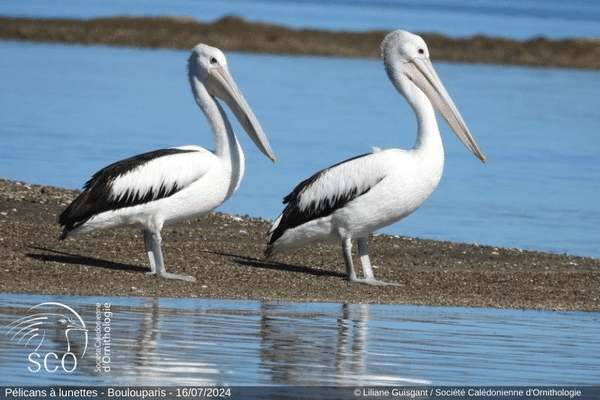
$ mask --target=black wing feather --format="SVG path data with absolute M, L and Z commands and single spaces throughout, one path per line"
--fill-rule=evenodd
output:
M 144 196 L 140 196 L 133 190 L 128 190 L 124 196 L 117 199 L 111 197 L 111 187 L 115 179 L 157 158 L 180 153 L 194 152 L 195 150 L 168 148 L 153 151 L 134 156 L 114 163 L 96 172 L 84 186 L 84 190 L 61 214 L 58 221 L 64 228 L 60 238 L 65 239 L 69 231 L 83 224 L 93 216 L 100 213 L 125 207 L 133 206 L 157 199 L 168 197 L 182 189 L 176 186 L 168 189 L 163 185 L 153 191 L 149 191 Z
M 311 202 L 308 207 L 300 208 L 300 198 L 302 194 L 321 178 L 322 175 L 333 169 L 346 163 L 373 154 L 367 153 L 351 158 L 315 173 L 314 175 L 298 184 L 291 193 L 284 198 L 283 203 L 287 205 L 282 214 L 281 220 L 271 235 L 268 244 L 272 244 L 283 235 L 286 230 L 294 228 L 310 221 L 328 216 L 354 199 L 370 191 L 373 186 L 369 186 L 362 188 L 355 186 L 349 190 L 332 197 L 324 199 L 316 199 Z M 383 176 L 377 178 L 376 183 L 380 182 L 383 178 Z

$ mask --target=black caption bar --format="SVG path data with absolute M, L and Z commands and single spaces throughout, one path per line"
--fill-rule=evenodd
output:
M 1 387 L 0 400 L 47 399 L 79 399 L 118 400 L 209 399 L 352 399 L 358 400 L 395 399 L 484 399 L 489 400 L 530 399 L 541 400 L 600 399 L 600 386 L 561 387 L 557 386 L 541 387 L 472 387 L 444 386 L 388 387 L 377 386 L 367 387 L 321 387 L 305 386 L 301 387 L 283 386 L 232 386 L 164 387 L 50 387 L 26 386 L 24 387 Z

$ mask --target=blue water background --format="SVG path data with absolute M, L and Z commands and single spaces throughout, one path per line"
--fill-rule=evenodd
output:
M 386 233 L 600 257 L 600 208 L 596 199 L 600 197 L 600 74 L 595 71 L 436 63 L 437 69 L 490 163 L 483 165 L 460 144 L 442 121 L 441 126 L 446 153 L 446 169 L 439 188 L 423 207 L 400 223 L 382 230 Z M 158 148 L 195 143 L 213 149 L 209 128 L 191 96 L 185 70 L 188 51 L 153 50 L 0 41 L 0 161 L 0 177 L 79 189 L 94 172 L 113 161 Z M 271 165 L 254 147 L 235 123 L 247 156 L 247 173 L 240 189 L 219 211 L 275 219 L 282 208 L 281 199 L 300 181 L 330 164 L 370 151 L 373 146 L 411 148 L 414 142 L 414 117 L 403 99 L 394 91 L 377 60 L 259 55 L 227 53 L 232 71 L 270 139 L 278 157 L 278 165 Z M 91 17 L 121 14 L 146 15 L 188 15 L 201 20 L 213 20 L 229 13 L 299 27 L 306 26 L 348 30 L 403 27 L 420 31 L 436 30 L 453 36 L 486 33 L 523 38 L 543 35 L 551 37 L 598 36 L 600 4 L 594 1 L 456 2 L 344 2 L 212 1 L 77 1 L 47 2 L 41 0 L 28 2 L 0 1 L 0 14 L 36 16 Z
M 113 16 L 117 14 L 142 16 L 153 15 L 190 16 L 199 21 L 211 21 L 229 14 L 238 15 L 253 21 L 264 21 L 297 28 L 316 28 L 340 30 L 405 29 L 418 32 L 434 32 L 461 37 L 482 34 L 520 39 L 544 36 L 552 38 L 579 37 L 600 37 L 600 3 L 595 0 L 579 0 L 566 2 L 559 0 L 492 1 L 468 0 L 376 0 L 357 0 L 350 2 L 343 0 L 295 0 L 291 1 L 273 0 L 252 1 L 202 0 L 89 0 L 84 2 L 77 0 L 52 1 L 40 0 L 22 1 L 16 0 L 0 1 L 0 14 L 20 16 L 85 18 Z
M 600 257 L 600 208 L 598 204 L 600 168 L 600 73 L 589 71 L 436 63 L 437 70 L 490 162 L 484 165 L 460 144 L 445 124 L 440 124 L 446 151 L 446 168 L 440 186 L 423 207 L 400 223 L 384 229 L 385 233 Z M 0 41 L 0 129 L 3 145 L 0 149 L 0 176 L 12 179 L 79 189 L 95 171 L 115 161 L 156 148 L 193 144 L 214 148 L 208 124 L 193 100 L 186 75 L 187 51 L 75 46 Z M 296 184 L 322 168 L 355 155 L 370 151 L 373 146 L 411 148 L 415 138 L 415 117 L 403 98 L 392 88 L 378 60 L 281 56 L 227 53 L 231 71 L 269 137 L 279 161 L 274 165 L 253 146 L 235 121 L 234 125 L 247 155 L 246 177 L 237 193 L 217 210 L 274 219 L 282 209 L 281 200 Z
M 598 313 L 492 309 L 476 308 L 256 301 L 58 296 L 19 294 L 0 294 L 0 370 L 4 386 L 42 385 L 65 386 L 193 385 L 201 386 L 290 385 L 343 386 L 482 385 L 552 385 L 573 387 L 600 383 L 600 371 L 597 367 L 600 349 L 597 345 Z M 58 302 L 75 309 L 89 330 L 88 350 L 73 373 L 40 371 L 33 374 L 27 367 L 37 367 L 26 358 L 32 349 L 19 342 L 14 330 L 9 334 L 10 324 L 26 315 L 28 309 L 43 302 Z M 102 329 L 109 327 L 110 373 L 95 372 L 95 335 L 97 302 L 103 309 L 108 302 L 111 315 Z M 64 333 L 57 329 L 45 334 L 48 341 L 39 351 L 42 358 L 48 346 L 59 355 L 64 346 Z M 72 342 L 83 339 L 71 333 Z M 50 358 L 49 370 L 57 364 Z

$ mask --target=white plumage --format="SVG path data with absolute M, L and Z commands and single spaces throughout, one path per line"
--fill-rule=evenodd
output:
M 433 105 L 437 108 L 461 141 L 482 161 L 486 160 L 473 139 L 463 119 L 431 65 L 427 46 L 420 37 L 401 30 L 388 34 L 382 44 L 382 59 L 388 76 L 396 88 L 406 99 L 416 114 L 418 130 L 416 144 L 412 150 L 393 149 L 376 151 L 343 162 L 321 171 L 299 184 L 284 200 L 285 208 L 270 230 L 269 246 L 264 254 L 269 258 L 279 253 L 319 241 L 330 240 L 340 240 L 342 244 L 348 279 L 352 281 L 373 284 L 384 284 L 374 278 L 370 262 L 367 238 L 371 232 L 396 222 L 413 212 L 432 194 L 441 179 L 444 161 L 444 152 Z M 357 239 L 359 254 L 364 273 L 364 279 L 358 279 L 354 270 L 351 253 L 352 239 Z
M 191 280 L 195 278 L 166 272 L 160 245 L 162 239 L 160 233 L 163 226 L 196 217 L 217 207 L 230 197 L 238 188 L 244 173 L 244 155 L 223 109 L 216 99 L 220 98 L 228 105 L 244 129 L 260 150 L 275 163 L 275 157 L 261 127 L 228 71 L 226 59 L 221 50 L 201 44 L 193 49 L 188 65 L 190 83 L 196 102 L 204 113 L 212 129 L 216 148 L 212 151 L 193 145 L 158 150 L 132 157 L 112 164 L 97 172 L 86 184 L 84 190 L 59 217 L 59 223 L 64 226 L 61 239 L 76 234 L 89 232 L 99 229 L 123 226 L 137 226 L 143 229 L 146 249 L 150 258 L 151 273 L 164 277 Z
M 190 152 L 163 156 L 152 160 L 141 166 L 127 172 L 114 181 L 111 187 L 111 200 L 124 200 L 128 193 L 138 197 L 144 197 L 155 190 L 155 188 L 163 186 L 167 192 L 179 187 L 185 187 L 205 176 L 210 169 L 211 162 L 215 162 L 213 153 L 198 146 L 183 146 L 176 149 L 190 150 Z

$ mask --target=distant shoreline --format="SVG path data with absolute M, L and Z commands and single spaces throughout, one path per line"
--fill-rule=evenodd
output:
M 37 19 L 0 16 L 0 39 L 66 43 L 92 45 L 109 45 L 152 48 L 190 49 L 198 43 L 206 43 L 227 51 L 239 51 L 274 54 L 309 55 L 372 58 L 378 57 L 380 42 L 389 31 L 349 32 L 302 29 L 293 29 L 273 24 L 250 22 L 236 16 L 228 16 L 209 23 L 199 22 L 187 17 L 137 17 L 123 16 L 82 20 L 66 19 Z M 600 70 L 600 39 L 578 39 L 550 40 L 542 37 L 524 41 L 488 37 L 479 35 L 464 39 L 455 39 L 437 34 L 414 32 L 421 35 L 428 45 L 432 60 L 459 62 Z

